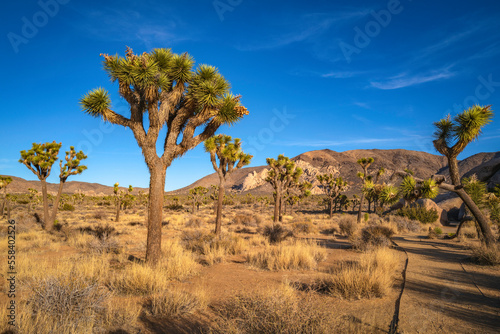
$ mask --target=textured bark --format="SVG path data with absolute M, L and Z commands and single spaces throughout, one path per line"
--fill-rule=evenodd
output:
M 49 226 L 51 226 L 54 224 L 57 214 L 59 204 L 62 193 L 64 182 L 61 181 L 58 188 L 58 192 L 53 206 L 52 215 L 50 219 L 50 221 L 48 221 Z
M 469 209 L 472 214 L 476 220 L 479 227 L 484 238 L 486 245 L 490 246 L 494 244 L 494 237 L 491 231 L 488 220 L 476 204 L 463 188 L 460 181 L 459 169 L 458 168 L 457 157 L 453 155 L 449 155 L 448 160 L 451 180 L 457 191 L 455 191 Z
M 278 188 L 276 191 L 275 201 L 274 212 L 273 222 L 275 223 L 278 222 L 279 218 L 279 208 L 280 204 L 279 203 L 281 197 L 281 193 Z
M 146 260 L 150 265 L 155 266 L 157 265 L 161 257 L 161 245 L 162 223 L 162 212 L 164 197 L 164 192 L 166 172 L 166 168 L 160 162 L 156 165 L 149 168 L 151 173 L 149 189 L 148 220 L 147 247 L 146 252 Z
M 221 233 L 222 219 L 222 212 L 223 202 L 225 190 L 224 185 L 225 187 L 225 182 L 224 178 L 220 178 L 219 190 L 218 194 L 217 209 L 215 229 L 215 234 L 219 237 Z
M 115 222 L 119 222 L 120 214 L 120 210 L 121 202 L 119 198 L 117 196 L 116 203 L 116 213 Z
M 49 221 L 49 212 L 48 203 L 47 186 L 46 181 L 45 179 L 41 179 L 42 193 L 43 207 L 44 211 L 44 215 L 42 227 L 45 228 L 51 229 L 51 227 Z M 47 223 L 49 223 L 49 226 L 47 226 Z
M 329 208 L 329 218 L 332 218 L 333 217 L 334 201 L 333 197 L 330 197 Z

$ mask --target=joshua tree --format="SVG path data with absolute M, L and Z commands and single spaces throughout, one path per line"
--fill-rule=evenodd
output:
M 299 179 L 303 172 L 301 168 L 296 166 L 295 162 L 281 154 L 280 153 L 277 160 L 268 157 L 266 160 L 270 168 L 266 181 L 272 185 L 275 191 L 275 200 L 274 217 L 273 222 L 282 221 L 282 202 L 283 196 L 288 188 L 299 186 Z
M 323 191 L 328 198 L 329 202 L 329 217 L 332 218 L 334 209 L 334 203 L 343 191 L 347 190 L 349 184 L 340 177 L 334 178 L 333 174 L 321 174 L 317 175 L 317 179 L 320 183 Z
M 131 196 L 133 189 L 132 185 L 129 185 L 129 186 L 126 193 L 124 190 L 119 190 L 119 183 L 115 183 L 114 186 L 113 190 L 115 198 L 116 208 L 116 216 L 115 221 L 119 223 L 120 211 L 123 203 L 126 199 L 126 198 Z
M 216 185 L 211 185 L 211 187 L 209 191 L 209 197 L 213 202 L 213 214 L 216 215 L 217 215 L 217 209 L 218 199 L 219 187 Z
M 60 182 L 57 195 L 56 200 L 53 206 L 53 210 L 52 215 L 50 219 L 50 225 L 52 225 L 55 221 L 59 204 L 61 197 L 64 184 L 69 176 L 81 174 L 81 173 L 88 168 L 84 165 L 80 165 L 81 160 L 88 158 L 82 151 L 78 152 L 75 151 L 73 146 L 70 146 L 70 151 L 67 151 L 65 158 L 66 162 L 63 166 L 63 160 L 60 160 L 60 174 L 59 176 Z
M 12 182 L 12 178 L 8 176 L 0 176 L 0 189 L 2 189 L 3 187 L 4 192 L 4 196 L 2 204 L 0 214 L 1 212 L 0 216 L 3 216 L 4 214 L 5 206 L 7 203 L 9 214 L 9 220 L 10 218 L 10 206 L 7 196 L 8 198 L 7 189 L 8 185 Z
M 189 198 L 192 199 L 193 209 L 192 211 L 193 215 L 196 209 L 200 210 L 199 209 L 199 205 L 202 203 L 203 197 L 208 191 L 208 189 L 202 186 L 198 186 L 189 190 Z
M 62 144 L 54 142 L 41 144 L 33 143 L 32 148 L 28 151 L 21 151 L 21 158 L 19 162 L 25 165 L 38 177 L 41 182 L 42 190 L 42 197 L 44 212 L 43 222 L 42 226 L 45 227 L 45 225 L 49 220 L 48 200 L 46 179 L 50 174 L 52 166 L 55 162 Z
M 220 236 L 221 232 L 222 214 L 222 210 L 226 179 L 233 171 L 249 164 L 251 160 L 252 156 L 243 152 L 241 149 L 241 139 L 235 138 L 233 142 L 230 136 L 220 134 L 212 137 L 205 141 L 205 150 L 210 153 L 210 158 L 213 167 L 219 178 L 218 199 L 215 232 L 216 235 Z
M 481 133 L 483 127 L 492 121 L 493 113 L 490 106 L 481 107 L 476 105 L 464 111 L 453 118 L 453 121 L 449 116 L 446 118 L 434 123 L 436 130 L 434 134 L 435 138 L 433 142 L 435 149 L 447 158 L 451 180 L 455 191 L 469 209 L 479 225 L 486 244 L 489 246 L 494 243 L 494 238 L 485 215 L 482 212 L 466 191 L 461 183 L 457 159 L 458 155 L 462 152 L 469 143 L 477 139 Z
M 104 55 L 104 69 L 110 76 L 112 81 L 118 81 L 119 93 L 130 105 L 130 119 L 111 110 L 111 102 L 108 92 L 101 87 L 90 92 L 81 99 L 82 108 L 90 115 L 131 129 L 138 144 L 141 149 L 150 173 L 148 216 L 148 227 L 146 261 L 154 266 L 161 258 L 162 215 L 166 170 L 171 164 L 173 160 L 212 136 L 221 124 L 232 124 L 248 113 L 247 109 L 240 105 L 240 96 L 230 95 L 230 83 L 213 66 L 201 65 L 194 71 L 193 67 L 194 61 L 189 54 L 175 54 L 169 49 L 155 49 L 150 52 L 137 55 L 128 47 L 125 57 Z M 166 137 L 162 139 L 163 152 L 160 157 L 157 152 L 157 143 L 161 129 L 166 125 Z M 148 131 L 145 127 L 144 115 L 148 115 Z
M 34 211 L 35 206 L 39 201 L 38 192 L 36 189 L 32 188 L 28 188 L 29 192 L 28 196 L 30 203 L 28 206 L 28 212 L 29 214 L 32 207 Z
M 364 184 L 365 180 L 369 180 L 368 169 L 370 165 L 374 162 L 374 159 L 371 157 L 367 158 L 362 158 L 356 161 L 362 167 L 363 171 L 363 173 L 358 173 L 358 178 L 359 176 Z M 361 195 L 359 207 L 357 219 L 357 224 L 361 223 L 362 210 L 364 199 L 364 192 L 361 192 Z
M 380 205 L 380 212 L 382 213 L 384 209 L 384 205 L 392 205 L 399 201 L 399 192 L 398 188 L 390 184 L 389 185 L 385 184 L 383 184 L 382 188 L 379 195 L 377 199 Z
M 399 191 L 403 198 L 406 206 L 410 203 L 412 203 L 421 198 L 435 198 L 438 194 L 438 186 L 435 180 L 429 179 L 417 182 L 412 175 L 406 175 L 403 179 L 399 187 Z
M 356 206 L 359 205 L 359 197 L 355 194 L 354 194 L 351 200 L 350 201 L 350 202 L 352 206 L 352 211 L 354 212 Z
M 294 205 L 298 204 L 302 200 L 307 197 L 311 196 L 312 183 L 305 181 L 298 184 L 297 186 L 288 188 L 285 193 L 285 215 L 286 213 L 286 204 L 289 204 L 291 208 L 291 214 L 293 214 Z

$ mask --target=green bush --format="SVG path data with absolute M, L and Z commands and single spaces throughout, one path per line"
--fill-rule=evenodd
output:
M 75 211 L 75 207 L 72 205 L 68 203 L 67 203 L 63 204 L 63 205 L 61 209 L 61 211 Z
M 417 220 L 424 224 L 428 223 L 432 223 L 436 221 L 439 217 L 438 213 L 436 209 L 432 209 L 428 210 L 424 207 L 420 206 L 414 206 L 412 207 L 404 207 L 398 210 L 397 213 L 400 216 L 406 217 L 412 220 Z

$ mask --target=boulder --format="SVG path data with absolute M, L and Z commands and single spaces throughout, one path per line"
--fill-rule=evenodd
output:
M 438 215 L 439 219 L 436 221 L 442 223 L 440 224 L 445 224 L 448 222 L 447 211 L 439 207 L 433 200 L 429 199 L 419 199 L 413 204 L 411 205 L 418 205 L 423 207 L 428 210 L 433 209 L 437 210 Z
M 440 208 L 447 211 L 447 215 L 448 221 L 459 221 L 459 212 L 460 208 L 463 203 L 463 201 L 458 197 L 454 197 L 437 203 Z

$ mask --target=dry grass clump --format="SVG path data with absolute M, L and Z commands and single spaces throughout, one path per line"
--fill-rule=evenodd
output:
M 373 226 L 368 226 L 362 229 L 360 234 L 356 235 L 351 238 L 352 243 L 354 248 L 364 251 L 380 247 L 389 247 L 391 244 L 391 239 L 394 233 L 394 230 L 387 226 L 379 225 L 371 225 Z
M 422 228 L 422 227 L 421 223 L 417 220 L 413 220 L 408 218 L 404 216 L 400 216 L 392 215 L 388 217 L 388 222 L 395 226 L 398 232 L 420 232 Z
M 207 297 L 203 291 L 197 291 L 196 293 L 192 293 L 176 290 L 166 291 L 160 294 L 155 294 L 147 298 L 144 304 L 145 309 L 153 316 L 158 317 L 170 318 L 195 312 L 195 311 L 204 309 L 207 307 L 208 301 Z
M 225 256 L 230 255 L 235 255 L 240 254 L 247 250 L 249 246 L 247 241 L 238 236 L 231 234 L 224 234 L 219 237 L 212 233 L 208 233 L 197 230 L 185 231 L 181 237 L 185 248 L 193 252 L 204 256 L 204 262 L 209 265 L 212 265 L 216 263 L 220 263 L 224 261 Z
M 26 285 L 31 289 L 29 295 L 22 305 L 24 309 L 19 316 L 19 332 L 24 333 L 91 333 L 98 327 L 104 325 L 107 304 L 111 295 L 108 290 L 96 282 L 90 282 L 78 276 L 68 275 L 64 277 L 49 277 L 33 281 Z
M 109 277 L 108 286 L 114 291 L 124 294 L 138 295 L 156 293 L 160 291 L 165 291 L 169 285 L 169 281 L 166 276 L 162 273 L 160 268 L 153 268 L 145 264 L 137 263 L 134 262 L 127 266 L 122 270 Z
M 323 308 L 319 308 L 313 303 L 311 299 L 303 299 L 299 298 L 294 290 L 288 286 L 283 285 L 277 289 L 273 289 L 256 295 L 248 296 L 237 296 L 222 305 L 214 307 L 219 316 L 211 329 L 212 333 L 249 333 L 253 334 L 270 333 L 288 333 L 292 334 L 305 333 L 316 333 L 320 334 L 333 333 L 333 317 Z
M 348 237 L 352 237 L 358 229 L 358 226 L 356 218 L 354 215 L 341 215 L 343 216 L 339 217 L 337 222 L 339 227 L 340 232 L 344 235 Z
M 299 221 L 295 222 L 292 224 L 293 232 L 296 233 L 309 234 L 318 232 L 317 231 L 317 229 L 313 222 L 309 220 L 305 220 L 303 221 Z
M 106 220 L 107 218 L 107 216 L 103 210 L 97 210 L 92 214 L 92 218 L 95 219 L 102 220 Z
M 476 263 L 482 265 L 489 265 L 494 266 L 500 264 L 500 246 L 497 244 L 492 245 L 491 247 L 487 247 L 486 245 L 482 244 L 481 245 L 472 247 L 471 248 L 472 253 L 471 260 Z
M 102 238 L 94 237 L 89 240 L 86 246 L 89 251 L 92 252 L 101 254 L 104 253 L 111 253 L 118 254 L 123 250 L 119 242 L 115 237 L 109 236 L 103 236 Z
M 459 237 L 463 237 L 471 239 L 477 238 L 478 237 L 477 230 L 474 220 L 469 222 L 463 222 L 464 226 L 461 228 Z
M 270 270 L 274 270 L 311 269 L 316 268 L 318 262 L 324 260 L 326 257 L 326 251 L 315 242 L 311 240 L 295 240 L 293 241 L 276 245 L 268 245 L 264 247 L 264 249 L 248 254 L 246 257 L 248 263 L 259 268 Z
M 117 234 L 116 229 L 112 226 L 108 224 L 104 225 L 99 224 L 94 227 L 91 226 L 87 226 L 83 228 L 79 228 L 80 232 L 89 234 L 94 236 L 100 239 L 105 238 L 107 238 Z
M 191 276 L 198 272 L 198 265 L 193 256 L 193 254 L 184 250 L 177 240 L 169 240 L 164 243 L 162 250 L 163 255 L 161 261 L 156 268 L 150 267 L 149 265 L 135 262 L 129 264 L 122 270 L 115 272 L 113 276 L 109 275 L 108 284 L 112 289 L 124 294 L 140 295 L 145 294 L 157 293 L 168 290 L 170 280 L 181 280 Z
M 319 279 L 314 285 L 315 289 L 340 297 L 348 299 L 356 299 L 376 297 L 381 297 L 387 294 L 390 290 L 394 281 L 394 269 L 397 264 L 397 260 L 389 248 L 379 248 L 371 253 L 363 254 L 358 262 L 345 262 L 337 269 L 330 274 Z
M 233 219 L 233 224 L 237 225 L 241 225 L 249 227 L 258 227 L 262 222 L 262 218 L 258 215 L 257 215 L 250 213 L 246 212 L 242 214 L 237 214 Z
M 271 225 L 265 225 L 262 231 L 263 236 L 267 237 L 270 243 L 279 243 L 287 239 L 288 238 L 293 236 L 293 232 L 279 224 L 275 224 Z
M 118 301 L 116 297 L 113 299 L 109 299 L 107 309 L 105 320 L 106 326 L 110 330 L 106 333 L 139 333 L 137 321 L 143 310 L 142 304 L 128 298 L 120 298 Z
M 192 217 L 185 222 L 185 227 L 190 228 L 198 228 L 202 227 L 205 223 L 200 217 Z
M 70 234 L 69 235 L 67 241 L 68 245 L 79 249 L 85 249 L 88 245 L 94 238 L 93 236 L 85 233 L 79 232 L 75 232 Z

